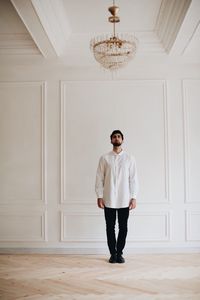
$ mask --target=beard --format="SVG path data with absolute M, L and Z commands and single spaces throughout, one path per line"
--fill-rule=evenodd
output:
M 115 143 L 112 143 L 114 147 L 117 147 L 121 146 L 122 143 L 118 142 L 113 142 Z

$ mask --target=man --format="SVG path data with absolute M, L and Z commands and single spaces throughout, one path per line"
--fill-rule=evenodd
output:
M 129 210 L 136 208 L 136 199 L 138 191 L 138 183 L 135 159 L 123 150 L 121 146 L 124 139 L 122 132 L 119 130 L 114 130 L 110 137 L 113 150 L 105 155 L 101 156 L 97 170 L 95 189 L 97 196 L 97 201 L 98 207 L 104 209 L 104 212 L 106 224 L 107 244 L 111 255 L 109 261 L 111 263 L 124 263 L 125 261 L 122 255 L 125 246 L 127 233 L 127 226 L 129 214 Z M 118 236 L 116 241 L 115 230 L 116 214 L 118 218 L 119 230 Z

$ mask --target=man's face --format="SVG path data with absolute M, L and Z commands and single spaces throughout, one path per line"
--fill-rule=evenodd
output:
M 116 147 L 118 146 L 122 146 L 121 145 L 123 142 L 121 134 L 115 134 L 112 136 L 111 143 L 112 145 Z

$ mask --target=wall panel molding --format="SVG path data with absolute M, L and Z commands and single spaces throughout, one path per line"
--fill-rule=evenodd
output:
M 61 237 L 61 242 L 106 242 L 105 230 L 106 230 L 105 222 L 103 214 L 95 212 L 89 212 L 68 211 L 61 211 L 60 227 Z M 129 225 L 128 242 L 169 242 L 171 239 L 171 211 L 143 212 L 133 212 L 130 216 L 129 221 Z M 101 226 L 101 234 L 96 234 L 95 231 L 91 232 L 95 227 L 97 228 Z M 84 226 L 90 226 L 91 230 L 90 231 L 84 230 Z
M 162 211 L 146 212 L 137 212 L 133 213 L 132 222 L 132 227 L 129 223 L 129 235 L 128 240 L 131 242 L 165 242 L 169 242 L 171 239 L 172 224 L 171 219 L 171 212 L 169 211 L 164 211 L 160 210 Z M 131 227 L 132 229 L 133 227 L 133 233 L 130 232 Z M 137 228 L 140 229 L 137 233 Z M 138 218 L 138 223 L 137 221 Z
M 199 231 L 200 225 L 200 209 L 199 211 L 189 210 L 189 209 L 185 211 L 185 229 L 186 227 L 185 234 L 185 240 L 188 242 L 196 241 L 200 242 L 200 235 Z
M 47 232 L 47 211 L 31 211 L 33 212 L 23 210 L 22 212 L 17 211 L 13 212 L 10 208 L 10 210 L 0 212 L 0 222 L 1 226 L 0 233 L 0 241 L 3 242 L 41 242 L 48 241 Z
M 183 139 L 184 157 L 184 202 L 187 203 L 200 203 L 199 198 L 192 199 L 191 194 L 191 180 L 190 169 L 191 155 L 190 146 L 191 142 L 190 127 L 189 129 L 190 124 L 189 109 L 188 104 L 189 106 L 189 100 L 191 104 L 191 99 L 188 98 L 188 88 L 191 83 L 200 86 L 200 79 L 196 79 L 192 80 L 188 79 L 189 80 L 186 79 L 182 80 L 182 95 L 183 115 L 183 127 L 184 135 Z
M 87 212 L 71 212 L 61 211 L 60 227 L 61 237 L 61 242 L 105 242 L 105 226 L 102 227 L 101 237 L 95 232 L 90 232 L 96 227 L 98 227 L 97 220 L 100 219 L 100 223 L 104 223 L 104 218 L 102 214 L 94 212 L 89 213 Z M 90 226 L 90 231 L 84 230 L 84 226 L 86 226 L 86 227 Z M 71 220 L 71 225 L 70 223 Z
M 168 116 L 168 108 L 167 91 L 167 87 L 166 80 L 158 80 L 147 79 L 143 80 L 128 80 L 124 82 L 122 81 L 117 82 L 118 85 L 125 86 L 128 84 L 134 87 L 149 87 L 151 88 L 157 86 L 162 88 L 162 98 L 163 128 L 164 162 L 164 173 L 163 177 L 165 182 L 164 183 L 164 198 L 159 200 L 159 204 L 170 203 L 170 167 L 169 142 Z M 99 81 L 86 81 L 82 82 L 76 81 L 61 81 L 60 84 L 61 106 L 61 161 L 61 197 L 60 204 L 72 204 L 76 203 L 78 204 L 83 202 L 83 198 L 75 197 L 68 197 L 65 185 L 66 179 L 66 173 L 67 171 L 65 167 L 66 163 L 66 138 L 65 140 L 66 132 L 66 119 L 65 119 L 67 96 L 67 90 L 70 86 L 87 84 L 92 86 L 94 83 L 100 86 L 102 83 L 106 85 L 113 85 L 117 83 L 112 81 L 107 82 Z M 142 201 L 142 203 L 157 204 L 158 202 L 152 200 L 151 202 L 147 201 Z M 86 198 L 84 204 L 92 204 Z
M 27 202 L 31 204 L 31 202 L 35 204 L 45 204 L 47 203 L 46 194 L 46 123 L 46 82 L 44 81 L 19 81 L 5 82 L 1 81 L 0 84 L 0 91 L 2 87 L 3 88 L 22 87 L 26 88 L 28 87 L 33 88 L 35 87 L 40 89 L 40 95 L 41 123 L 41 166 L 40 164 L 41 171 L 40 169 L 41 175 L 41 197 L 38 199 L 29 199 L 28 202 L 26 197 L 20 197 L 20 199 L 17 198 L 13 199 L 7 199 L 5 198 L 1 199 L 0 204 L 27 204 Z

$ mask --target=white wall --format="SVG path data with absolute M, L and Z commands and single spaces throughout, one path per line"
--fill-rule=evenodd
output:
M 99 156 L 112 148 L 108 137 L 113 129 L 121 129 L 125 136 L 124 148 L 136 157 L 140 182 L 140 190 L 137 209 L 130 214 L 127 252 L 138 251 L 178 251 L 200 249 L 200 199 L 198 191 L 198 185 L 200 165 L 200 121 L 199 117 L 200 107 L 200 82 L 199 65 L 168 63 L 147 64 L 135 63 L 133 70 L 127 73 L 123 71 L 112 81 L 109 75 L 95 69 L 70 69 L 52 61 L 45 62 L 29 63 L 15 64 L 3 63 L 0 72 L 0 229 L 1 250 L 11 248 L 47 249 L 58 248 L 66 252 L 91 253 L 107 252 L 103 211 L 97 208 L 94 190 L 95 174 Z

